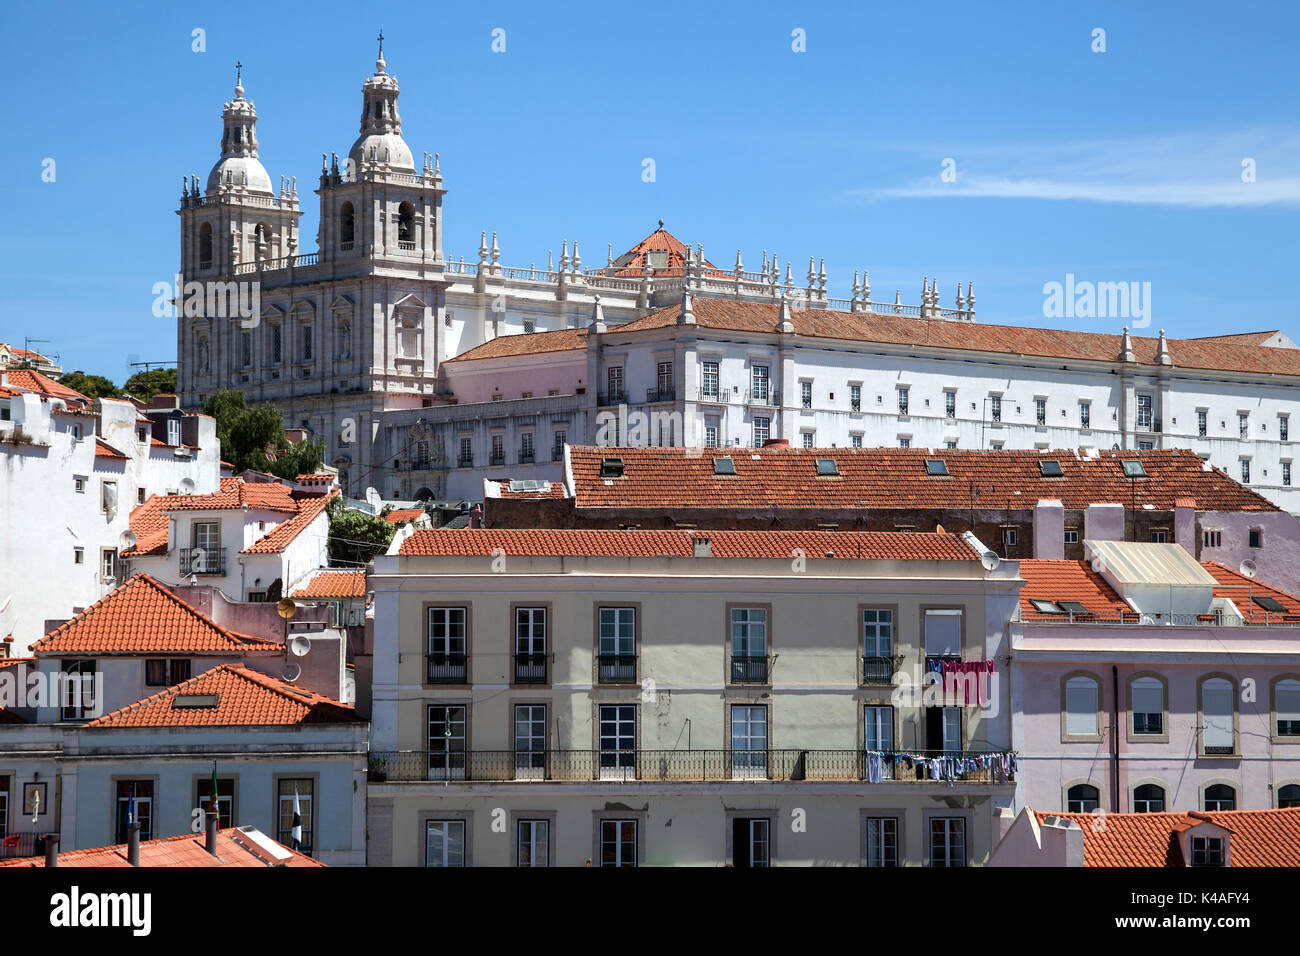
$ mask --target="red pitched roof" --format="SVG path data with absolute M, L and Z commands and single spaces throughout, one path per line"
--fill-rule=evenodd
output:
M 297 510 L 293 516 L 275 527 L 252 545 L 240 552 L 244 554 L 264 554 L 281 552 L 325 510 L 330 500 L 338 494 L 336 490 L 327 495 L 310 495 L 294 494 L 292 500 Z
M 220 829 L 217 834 L 217 856 L 213 857 L 205 848 L 205 834 L 184 834 L 140 842 L 139 865 L 145 867 L 254 867 L 276 866 L 299 867 L 322 867 L 326 865 L 290 848 L 277 843 L 252 827 Z M 58 867 L 129 867 L 126 844 L 112 846 L 65 851 L 58 854 Z M 25 867 L 44 867 L 44 856 L 12 859 L 0 859 L 0 866 Z M 278 858 L 249 833 L 257 833 L 260 840 L 274 843 L 283 858 Z
M 525 530 L 461 529 L 417 531 L 401 545 L 401 555 L 486 556 L 499 547 L 508 555 L 538 556 L 556 555 L 627 557 L 692 556 L 694 538 L 710 537 L 713 558 L 790 558 L 795 550 L 801 550 L 811 559 L 833 556 L 843 559 L 884 560 L 976 560 L 980 557 L 960 536 L 949 534 L 873 532 L 803 531 L 713 531 L 704 536 L 691 531 L 591 530 Z
M 167 550 L 169 525 L 167 517 L 163 510 L 170 496 L 162 495 L 152 495 L 142 504 L 133 509 L 129 517 L 129 529 L 136 535 L 137 541 L 135 547 L 121 551 L 122 557 L 126 558 L 140 556 L 165 554 Z
M 396 524 L 414 521 L 418 519 L 426 513 L 423 508 L 413 508 L 409 509 L 394 509 L 390 511 L 382 516 L 385 521 Z
M 162 509 L 166 511 L 185 510 L 219 510 L 245 508 L 291 512 L 299 510 L 290 487 L 279 482 L 246 482 L 240 478 L 220 478 L 219 492 L 205 495 L 180 495 L 170 496 Z
M 1125 613 L 1134 613 L 1100 574 L 1092 570 L 1088 562 L 1073 560 L 1023 559 L 1019 561 L 1020 574 L 1026 581 L 1020 592 L 1021 619 L 1028 621 L 1061 621 L 1061 616 L 1037 611 L 1031 603 L 1032 599 L 1053 601 L 1064 600 L 1077 601 L 1099 619 L 1117 620 Z
M 1264 583 L 1257 579 L 1248 578 L 1238 572 L 1218 562 L 1202 562 L 1202 566 L 1222 585 L 1214 589 L 1214 596 L 1230 599 L 1250 624 L 1261 624 L 1271 621 L 1279 624 L 1281 616 L 1300 616 L 1300 598 Z M 1286 607 L 1284 612 L 1269 612 L 1253 601 L 1255 597 L 1272 598 Z
M 100 438 L 96 436 L 95 458 L 100 458 L 126 460 L 128 456 L 116 449 Z
M 357 721 L 353 707 L 252 670 L 242 664 L 225 664 L 208 670 L 186 681 L 87 723 L 86 728 L 133 728 L 291 725 Z M 197 697 L 212 697 L 212 706 L 185 706 L 184 702 Z
M 560 330 L 502 335 L 452 358 L 445 359 L 443 364 L 463 361 L 586 349 L 586 329 L 562 329 Z
M 239 635 L 220 626 L 178 598 L 148 574 L 136 574 L 98 601 L 31 646 L 32 652 L 39 656 L 70 654 L 104 655 L 158 653 L 197 655 L 244 655 L 250 653 L 282 653 L 283 645 Z
M 795 335 L 922 348 L 1115 363 L 1121 351 L 1121 335 L 1019 326 L 1008 326 L 818 309 L 791 309 Z M 1174 366 L 1227 371 L 1300 375 L 1300 349 L 1279 348 L 1212 340 L 1166 339 Z M 775 334 L 781 304 L 732 300 L 695 296 L 691 306 L 699 329 Z M 610 328 L 610 336 L 675 326 L 681 304 L 675 303 L 627 323 Z M 1137 364 L 1156 365 L 1157 338 L 1130 337 Z
M 534 490 L 528 491 L 520 490 L 514 491 L 510 489 L 510 480 L 487 479 L 495 486 L 496 496 L 502 498 L 520 498 L 524 499 L 547 498 L 564 498 L 568 495 L 563 481 L 548 481 L 546 491 Z
M 976 508 L 1032 507 L 1040 499 L 1061 500 L 1066 509 L 1082 509 L 1093 503 L 1114 502 L 1171 511 L 1176 498 L 1194 496 L 1201 510 L 1242 511 L 1278 511 L 1276 504 L 1211 468 L 1189 450 L 1105 451 L 1089 460 L 1072 451 L 923 449 L 919 448 L 846 448 L 812 449 L 783 447 L 723 449 L 569 446 L 576 508 L 660 509 L 756 508 L 761 509 L 970 508 L 972 482 L 977 488 Z M 1120 460 L 1140 459 L 1150 477 L 1132 482 L 1124 477 Z M 601 477 L 601 461 L 609 456 L 623 459 L 623 477 Z M 735 475 L 714 475 L 714 457 L 731 457 Z M 839 476 L 818 476 L 816 459 L 834 459 Z M 926 461 L 942 459 L 949 473 L 945 478 L 927 475 Z M 1044 477 L 1039 464 L 1047 459 L 1059 462 L 1062 477 Z
M 686 265 L 685 256 L 689 247 L 669 232 L 661 224 L 658 228 L 623 254 L 614 259 L 614 276 L 640 276 L 644 273 L 649 252 L 666 252 L 666 264 L 654 266 L 655 275 L 680 276 L 684 274 Z M 701 265 L 702 273 L 718 276 L 727 275 L 706 259 Z M 604 270 L 593 270 L 591 274 L 601 274 Z
M 339 569 L 320 569 L 304 586 L 293 592 L 290 596 L 295 599 L 330 598 L 360 598 L 366 595 L 366 574 L 364 570 Z
M 28 369 L 4 370 L 9 386 L 40 394 L 45 397 L 61 399 L 75 405 L 84 406 L 92 404 L 89 397 L 62 384 L 37 371 Z
M 1285 809 L 1151 813 L 1107 813 L 1103 814 L 1034 812 L 1040 824 L 1050 816 L 1070 820 L 1081 826 L 1084 842 L 1084 865 L 1103 867 L 1160 867 L 1185 865 L 1176 835 L 1189 827 L 1208 821 L 1231 831 L 1229 855 L 1231 865 L 1241 867 L 1300 867 L 1300 808 Z

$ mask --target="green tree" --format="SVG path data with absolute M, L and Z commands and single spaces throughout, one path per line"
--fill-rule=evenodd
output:
M 88 375 L 80 371 L 74 371 L 64 375 L 60 380 L 61 384 L 73 389 L 92 399 L 117 397 L 120 393 L 116 385 L 108 378 L 97 375 Z
M 330 518 L 328 547 L 332 563 L 363 564 L 385 551 L 390 544 L 397 527 L 379 517 L 372 516 L 360 511 L 345 508 L 339 498 L 334 498 L 326 508 Z
M 203 411 L 214 418 L 223 458 L 233 464 L 236 472 L 248 469 L 269 473 L 284 478 L 292 478 L 299 474 L 314 472 L 322 464 L 324 449 L 323 440 L 312 440 L 291 444 L 286 436 L 281 412 L 270 403 L 250 408 L 242 391 L 221 390 L 212 394 L 203 405 Z M 268 448 L 274 453 L 274 459 L 268 454 Z
M 177 368 L 156 368 L 135 373 L 125 382 L 122 391 L 146 403 L 157 394 L 175 394 L 177 387 Z

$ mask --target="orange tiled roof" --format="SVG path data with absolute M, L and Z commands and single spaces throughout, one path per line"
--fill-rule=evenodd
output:
M 71 653 L 95 655 L 162 653 L 243 655 L 249 653 L 283 652 L 283 645 L 239 635 L 220 626 L 178 598 L 148 574 L 136 574 L 98 601 L 31 646 L 32 652 L 40 657 Z
M 129 518 L 129 529 L 136 535 L 137 541 L 135 547 L 121 551 L 123 558 L 150 555 L 166 554 L 168 542 L 168 519 L 163 510 L 170 496 L 155 494 L 131 511 Z
M 335 490 L 328 495 L 308 495 L 294 494 L 292 500 L 297 511 L 292 517 L 278 525 L 249 547 L 240 552 L 246 554 L 264 554 L 281 552 L 323 512 L 331 499 L 339 493 Z
M 96 437 L 95 457 L 109 459 L 125 460 L 129 457 L 118 450 L 97 436 Z
M 1232 866 L 1255 867 L 1300 867 L 1300 808 L 1285 809 L 1148 813 L 1107 813 L 1101 819 L 1097 814 L 1034 812 L 1040 824 L 1049 816 L 1072 820 L 1082 828 L 1084 842 L 1084 866 L 1115 867 L 1160 867 L 1185 865 L 1176 835 L 1189 827 L 1208 821 L 1231 831 L 1229 855 Z M 1104 820 L 1104 826 L 1096 826 L 1099 819 Z
M 86 728 L 132 728 L 290 725 L 357 721 L 353 707 L 252 670 L 242 664 L 225 664 L 210 669 L 195 677 L 87 723 Z M 178 699 L 214 697 L 213 706 L 178 706 Z
M 409 509 L 395 509 L 383 515 L 384 520 L 391 523 L 397 524 L 414 521 L 418 519 L 426 513 L 423 508 L 413 508 Z
M 563 482 L 552 480 L 548 482 L 548 488 L 544 491 L 511 491 L 509 480 L 489 479 L 496 486 L 498 498 L 521 498 L 525 499 L 548 498 L 567 498 L 567 491 Z
M 1171 511 L 1176 497 L 1193 496 L 1202 510 L 1241 511 L 1278 511 L 1277 505 L 1207 465 L 1189 450 L 1101 451 L 1096 459 L 1084 459 L 1075 451 L 922 449 L 918 448 L 848 448 L 810 449 L 785 447 L 713 449 L 569 446 L 576 508 L 658 509 L 753 508 L 771 509 L 930 508 L 964 509 L 971 507 L 971 483 L 976 484 L 976 508 L 1032 507 L 1040 499 L 1061 500 L 1066 509 L 1081 509 L 1092 503 L 1112 502 Z M 1150 477 L 1130 483 L 1123 475 L 1120 459 L 1140 459 Z M 602 458 L 623 458 L 623 477 L 607 479 L 600 475 Z M 731 456 L 736 475 L 715 476 L 713 457 Z M 835 459 L 839 476 L 818 477 L 815 459 Z M 1045 459 L 1058 461 L 1064 474 L 1058 478 L 1043 477 L 1039 464 Z M 928 476 L 926 460 L 939 458 L 947 464 L 948 477 Z
M 240 478 L 220 478 L 220 490 L 216 493 L 201 495 L 171 495 L 164 507 L 165 511 L 186 510 L 220 510 L 242 508 L 295 512 L 299 509 L 288 485 L 277 482 L 246 482 Z
M 484 556 L 499 548 L 509 555 L 558 555 L 623 557 L 692 556 L 695 537 L 710 537 L 712 556 L 720 558 L 789 558 L 797 548 L 814 560 L 832 553 L 841 559 L 975 560 L 980 556 L 958 535 L 922 533 L 813 531 L 713 531 L 704 536 L 691 531 L 615 530 L 524 530 L 460 529 L 417 531 L 400 546 L 403 555 Z
M 338 569 L 321 569 L 309 580 L 305 586 L 293 592 L 290 596 L 295 599 L 330 598 L 360 598 L 366 595 L 366 575 L 364 570 Z
M 817 309 L 793 309 L 791 318 L 796 335 L 903 346 L 1086 361 L 1115 362 L 1120 354 L 1121 335 L 1019 326 L 1007 326 Z M 1300 349 L 1265 347 L 1253 344 L 1187 339 L 1166 339 L 1174 367 L 1300 375 Z M 730 300 L 698 296 L 691 301 L 698 329 L 775 334 L 781 304 Z M 609 336 L 675 326 L 681 304 L 675 303 L 627 323 L 610 327 Z M 1130 337 L 1137 364 L 1154 366 L 1158 339 L 1149 337 Z
M 291 856 L 284 860 L 275 860 L 239 828 L 219 829 L 217 836 L 218 856 L 214 857 L 205 850 L 205 835 L 189 833 L 140 842 L 139 865 L 145 867 L 261 867 L 267 866 L 322 867 L 326 865 L 288 847 L 279 846 Z M 126 844 L 112 846 L 65 851 L 58 854 L 58 867 L 129 867 Z M 0 866 L 25 867 L 44 867 L 44 856 L 0 860 Z
M 575 350 L 586 350 L 586 329 L 562 329 L 560 330 L 502 335 L 452 358 L 446 359 L 443 364 L 462 361 Z
M 614 260 L 614 276 L 641 276 L 645 271 L 649 252 L 666 252 L 666 265 L 655 267 L 655 275 L 684 275 L 686 264 L 685 257 L 689 247 L 661 226 Z M 717 276 L 728 275 L 706 259 L 701 264 L 702 274 Z M 598 274 L 603 270 L 593 270 Z
M 1104 578 L 1092 569 L 1088 562 L 1072 560 L 1022 559 L 1019 562 L 1020 574 L 1026 581 L 1020 592 L 1020 606 L 1022 619 L 1028 621 L 1061 621 L 1061 616 L 1038 612 L 1031 603 L 1031 599 L 1077 601 L 1098 618 L 1115 620 L 1125 613 L 1133 613 L 1131 607 L 1125 603 Z
M 71 404 L 86 406 L 91 405 L 91 398 L 64 385 L 35 370 L 25 369 L 5 370 L 9 386 L 40 394 L 44 397 L 62 399 Z
M 1202 562 L 1202 566 L 1222 585 L 1214 589 L 1214 596 L 1232 600 L 1237 609 L 1244 615 L 1249 623 L 1260 624 L 1270 621 L 1279 622 L 1279 614 L 1286 616 L 1300 616 L 1300 598 L 1264 583 L 1257 579 L 1248 578 L 1238 572 L 1218 562 Z M 1287 609 L 1283 612 L 1269 612 L 1254 602 L 1253 597 L 1272 597 Z
M 13 356 L 28 360 L 39 360 L 48 364 L 50 361 L 47 357 L 35 351 L 24 348 L 9 345 L 6 343 L 0 343 L 0 348 L 8 350 Z

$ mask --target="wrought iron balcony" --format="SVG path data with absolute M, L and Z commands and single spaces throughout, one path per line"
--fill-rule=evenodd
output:
M 864 656 L 863 661 L 863 671 L 862 680 L 863 684 L 880 685 L 889 685 L 893 683 L 893 676 L 896 671 L 895 661 L 894 657 L 874 656 Z
M 598 406 L 612 406 L 627 402 L 627 394 L 625 390 L 618 390 L 605 393 L 598 393 L 597 400 Z
M 546 683 L 547 675 L 547 654 L 517 654 L 514 658 L 515 683 Z
M 426 683 L 433 684 L 443 683 L 460 684 L 465 682 L 467 674 L 467 655 L 463 653 L 442 653 L 427 655 L 427 678 Z
M 735 655 L 731 656 L 731 672 L 730 677 L 732 683 L 754 683 L 763 684 L 768 682 L 769 660 L 768 656 Z
M 554 462 L 562 461 L 564 456 L 564 445 L 557 445 L 552 448 L 551 453 L 551 460 Z
M 472 455 L 461 455 L 458 459 L 458 467 L 465 468 L 473 467 L 474 459 Z
M 505 456 L 503 451 L 499 453 L 491 453 L 489 461 L 491 466 L 500 466 L 505 464 Z
M 675 401 L 675 389 L 670 388 L 666 389 L 647 389 L 646 398 L 646 403 L 651 403 L 670 402 Z
M 599 654 L 597 663 L 598 669 L 598 682 L 603 683 L 636 683 L 636 656 L 621 654 Z
M 190 548 L 180 550 L 180 572 L 182 576 L 191 575 L 224 575 L 226 571 L 225 549 L 212 549 Z
M 520 464 L 530 464 L 535 462 L 535 452 L 533 448 L 520 449 L 518 460 Z

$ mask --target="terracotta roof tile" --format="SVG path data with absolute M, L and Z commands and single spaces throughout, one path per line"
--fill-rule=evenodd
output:
M 136 574 L 94 604 L 31 646 L 32 652 L 41 657 L 74 653 L 92 655 L 164 653 L 244 655 L 250 653 L 281 653 L 284 648 L 280 644 L 242 636 L 220 626 L 178 598 L 148 574 Z
M 1134 613 L 1101 575 L 1092 570 L 1088 562 L 1072 560 L 1023 559 L 1019 561 L 1020 574 L 1026 581 L 1020 592 L 1021 619 L 1028 621 L 1061 621 L 1061 615 L 1039 612 L 1030 602 L 1034 599 L 1051 601 L 1066 600 L 1077 601 L 1096 617 L 1114 621 L 1126 613 Z
M 290 725 L 357 721 L 353 707 L 260 673 L 240 664 L 226 664 L 212 668 L 193 678 L 87 723 L 87 729 L 132 728 Z M 214 706 L 179 706 L 177 700 L 196 697 L 215 697 Z
M 339 569 L 320 569 L 304 586 L 293 592 L 290 596 L 295 599 L 330 598 L 360 598 L 366 595 L 366 574 L 364 570 Z
M 1300 867 L 1300 808 L 1283 809 L 1191 812 L 1181 813 L 1107 813 L 1103 814 L 1034 812 L 1040 824 L 1048 817 L 1057 817 L 1077 822 L 1084 834 L 1084 866 L 1135 867 L 1160 867 L 1185 865 L 1176 835 L 1189 827 L 1208 821 L 1231 831 L 1229 855 L 1232 867 Z M 1096 826 L 1100 819 L 1105 826 Z
M 797 548 L 814 560 L 832 554 L 841 559 L 885 560 L 977 560 L 979 556 L 960 536 L 948 534 L 873 532 L 803 531 L 713 531 L 704 536 L 690 531 L 590 530 L 523 530 L 467 529 L 417 531 L 401 545 L 401 555 L 488 555 L 498 547 L 508 555 L 557 555 L 625 557 L 692 556 L 695 537 L 710 537 L 713 558 L 789 558 Z
M 422 517 L 426 513 L 423 508 L 413 508 L 409 509 L 394 509 L 383 515 L 383 519 L 388 522 L 396 524 L 415 521 Z
M 129 457 L 115 448 L 96 435 L 95 457 L 107 459 L 125 460 Z
M 1262 624 L 1270 621 L 1279 623 L 1280 617 L 1300 617 L 1300 598 L 1253 578 L 1248 578 L 1237 571 L 1217 562 L 1202 562 L 1202 566 L 1222 585 L 1214 589 L 1214 596 L 1230 599 L 1251 624 Z M 1269 612 L 1254 601 L 1255 597 L 1275 599 L 1286 608 L 1283 612 Z
M 563 481 L 548 481 L 546 490 L 542 491 L 538 490 L 527 491 L 521 490 L 510 490 L 510 480 L 486 479 L 493 483 L 495 496 L 502 498 L 528 499 L 545 498 L 564 498 L 568 495 Z
M 1031 507 L 1040 499 L 1061 500 L 1066 509 L 1081 509 L 1092 503 L 1114 502 L 1171 511 L 1176 498 L 1194 495 L 1201 510 L 1244 511 L 1278 511 L 1275 504 L 1206 464 L 1188 450 L 1104 451 L 1088 460 L 1073 451 L 999 450 L 930 450 L 918 448 L 848 448 L 810 449 L 785 447 L 717 449 L 569 446 L 576 508 L 653 509 L 754 508 L 758 509 L 969 508 L 972 482 L 976 487 L 978 508 Z M 1140 459 L 1150 477 L 1131 482 L 1123 476 L 1120 460 Z M 602 478 L 601 461 L 608 456 L 623 459 L 623 477 Z M 824 458 L 836 461 L 838 476 L 818 476 L 815 461 Z M 714 457 L 731 457 L 735 475 L 715 475 Z M 1044 477 L 1039 466 L 1045 459 L 1060 462 L 1062 477 Z M 949 476 L 928 476 L 926 460 L 944 460 Z
M 188 833 L 157 839 L 140 841 L 139 866 L 144 867 L 260 867 L 279 865 L 290 867 L 324 867 L 324 864 L 288 847 L 278 844 L 289 857 L 283 860 L 275 860 L 239 827 L 218 830 L 218 854 L 215 858 L 205 850 L 205 835 Z M 59 852 L 58 867 L 129 867 L 126 844 L 110 846 Z M 12 859 L 0 859 L 0 866 L 25 867 L 44 867 L 44 856 Z
M 663 264 L 654 266 L 655 276 L 682 276 L 685 271 L 688 246 L 661 226 L 615 259 L 613 274 L 617 276 L 640 276 L 644 274 L 649 252 L 663 252 L 667 254 Z M 701 269 L 704 274 L 723 277 L 728 275 L 706 259 L 701 263 Z M 591 270 L 593 275 L 605 274 L 605 270 Z
M 19 369 L 4 371 L 9 386 L 36 393 L 48 398 L 62 399 L 72 404 L 87 406 L 91 404 L 91 398 L 64 385 L 35 370 Z
M 123 550 L 121 554 L 125 558 L 148 555 L 161 555 L 167 552 L 169 524 L 164 508 L 170 496 L 162 495 L 152 495 L 142 504 L 133 509 L 129 517 L 129 528 L 136 536 L 136 545 L 132 548 Z
M 240 553 L 247 554 L 264 554 L 281 552 L 323 512 L 331 499 L 339 493 L 335 490 L 328 495 L 309 495 L 295 494 L 293 499 L 297 512 L 290 518 L 275 527 L 251 546 Z
M 446 359 L 443 364 L 473 360 L 575 350 L 586 350 L 586 329 L 561 329 L 561 330 L 514 334 L 499 336 L 452 358 Z
M 220 478 L 220 489 L 217 493 L 201 495 L 171 495 L 164 506 L 164 511 L 189 510 L 219 510 L 245 508 L 291 512 L 299 511 L 290 486 L 277 482 L 246 482 L 240 478 Z

